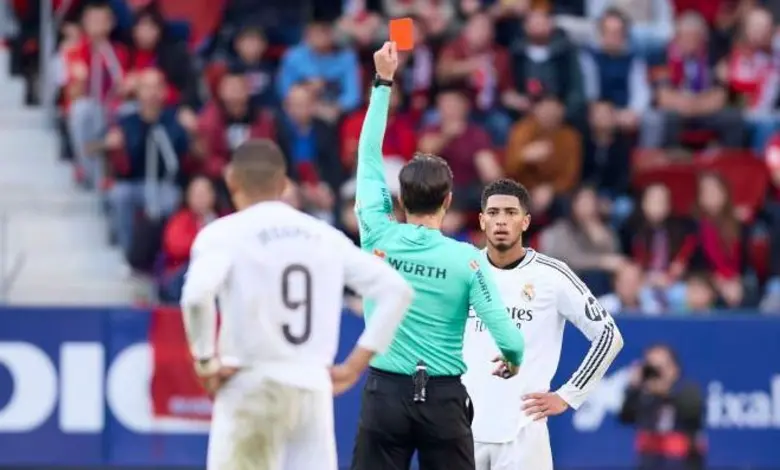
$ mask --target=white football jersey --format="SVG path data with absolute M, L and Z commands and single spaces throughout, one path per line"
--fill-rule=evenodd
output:
M 223 364 L 241 367 L 261 368 L 269 377 L 286 384 L 313 389 L 330 388 L 331 381 L 328 369 L 337 353 L 345 285 L 382 305 L 384 320 L 366 330 L 360 341 L 361 346 L 380 352 L 388 347 L 411 299 L 411 290 L 398 273 L 378 258 L 362 251 L 336 229 L 281 202 L 263 202 L 215 221 L 204 228 L 194 242 L 182 299 L 185 320 L 217 299 L 221 316 L 218 346 L 214 344 L 214 329 L 207 323 L 201 332 L 188 328 L 194 356 L 203 358 L 218 355 Z
M 587 394 L 600 379 L 622 346 L 622 338 L 610 315 L 602 308 L 584 283 L 562 262 L 528 248 L 525 258 L 516 266 L 508 269 L 493 268 L 494 277 L 509 314 L 524 335 L 525 345 L 524 359 L 517 375 L 507 380 L 490 375 L 496 365 L 490 362 L 499 352 L 483 323 L 471 314 L 465 330 L 464 355 L 468 370 L 463 379 L 474 404 L 475 415 L 472 427 L 475 441 L 487 443 L 502 443 L 514 440 L 520 429 L 532 420 L 521 410 L 523 394 L 548 391 L 559 364 L 565 320 L 572 322 L 592 343 L 591 349 L 579 368 L 570 379 L 558 392 L 569 405 L 577 409 L 585 399 Z

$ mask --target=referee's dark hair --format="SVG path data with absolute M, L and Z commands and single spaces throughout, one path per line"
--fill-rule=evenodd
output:
M 434 214 L 441 210 L 453 188 L 453 173 L 445 160 L 435 155 L 417 152 L 414 158 L 403 167 L 399 175 L 401 201 L 405 211 L 410 214 L 423 215 Z
M 527 214 L 530 210 L 531 206 L 531 197 L 527 189 L 521 184 L 511 179 L 503 178 L 495 181 L 487 185 L 483 191 L 481 201 L 481 207 L 484 212 L 489 198 L 494 195 L 504 195 L 516 197 L 519 201 L 520 205 Z

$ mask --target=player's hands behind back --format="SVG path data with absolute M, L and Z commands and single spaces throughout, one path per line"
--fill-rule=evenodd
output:
M 379 50 L 374 53 L 374 62 L 377 75 L 384 80 L 392 80 L 395 72 L 398 66 L 398 54 L 395 42 L 391 42 L 387 41 Z
M 198 361 L 195 365 L 195 371 L 202 385 L 209 395 L 213 397 L 216 393 L 238 370 L 237 368 L 224 366 L 215 357 L 207 361 Z

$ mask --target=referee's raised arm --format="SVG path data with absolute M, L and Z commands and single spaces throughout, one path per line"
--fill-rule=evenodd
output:
M 375 59 L 381 57 L 381 69 L 377 67 L 377 81 L 384 81 L 386 86 L 373 86 L 367 111 L 359 138 L 356 183 L 356 199 L 355 210 L 359 225 L 361 244 L 365 247 L 378 237 L 392 224 L 393 202 L 385 177 L 382 148 L 387 121 L 393 75 L 398 62 L 394 44 L 387 43 L 383 48 L 375 53 Z

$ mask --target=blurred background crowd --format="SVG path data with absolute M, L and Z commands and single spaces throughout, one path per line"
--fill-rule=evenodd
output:
M 648 315 L 709 314 L 715 308 L 757 307 L 768 314 L 780 311 L 780 0 L 162 0 L 56 0 L 59 25 L 57 55 L 49 59 L 55 73 L 63 159 L 72 160 L 74 179 L 87 190 L 101 193 L 113 240 L 126 252 L 129 266 L 153 280 L 163 302 L 177 302 L 193 239 L 201 227 L 232 209 L 221 175 L 233 149 L 248 138 L 262 137 L 276 140 L 287 155 L 292 185 L 285 196 L 289 203 L 343 229 L 357 244 L 357 226 L 354 214 L 356 149 L 372 77 L 371 54 L 387 37 L 387 18 L 412 16 L 416 27 L 416 49 L 402 54 L 384 146 L 388 183 L 397 194 L 397 172 L 416 150 L 438 154 L 449 162 L 455 175 L 455 199 L 443 226 L 448 236 L 483 244 L 477 221 L 482 185 L 505 176 L 524 183 L 532 195 L 532 225 L 525 243 L 570 264 L 610 311 Z M 40 78 L 38 1 L 8 0 L 0 13 L 0 31 L 13 55 L 13 70 L 33 84 Z M 40 100 L 32 85 L 27 101 Z

